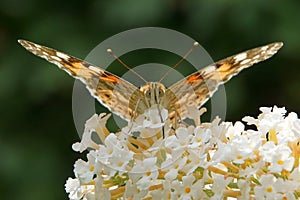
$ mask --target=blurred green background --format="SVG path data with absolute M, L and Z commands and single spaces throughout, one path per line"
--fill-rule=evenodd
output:
M 275 41 L 284 41 L 284 47 L 275 57 L 243 72 L 226 84 L 227 104 L 227 120 L 237 121 L 246 115 L 257 115 L 260 106 L 284 106 L 290 111 L 300 112 L 300 95 L 299 91 L 300 81 L 300 1 L 295 0 L 279 1 L 263 1 L 259 0 L 231 1 L 218 0 L 204 1 L 195 0 L 187 1 L 181 0 L 123 1 L 119 0 L 103 1 L 69 1 L 47 0 L 43 1 L 33 0 L 22 1 L 10 0 L 0 0 L 0 94 L 1 106 L 0 133 L 0 199 L 44 200 L 67 199 L 64 189 L 65 180 L 69 177 L 73 177 L 73 163 L 81 156 L 71 150 L 71 144 L 79 139 L 73 123 L 72 112 L 72 95 L 73 79 L 51 64 L 28 53 L 17 42 L 18 37 L 37 42 L 71 54 L 77 57 L 84 58 L 98 43 L 115 34 L 133 28 L 148 26 L 170 28 L 188 35 L 198 41 L 210 54 L 215 61 L 247 49 Z M 129 66 L 150 62 L 159 62 L 161 58 L 166 64 L 173 65 L 177 58 L 170 54 L 158 57 L 143 55 L 138 58 L 130 56 L 122 58 Z M 118 75 L 122 75 L 124 69 L 118 65 L 119 72 L 115 70 Z

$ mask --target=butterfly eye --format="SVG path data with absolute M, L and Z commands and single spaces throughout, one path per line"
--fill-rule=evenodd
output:
M 151 97 L 151 93 L 150 90 L 146 90 L 144 93 L 144 95 L 147 97 L 145 98 L 150 98 Z
M 159 97 L 163 97 L 165 93 L 165 91 L 161 89 L 159 89 L 158 93 Z

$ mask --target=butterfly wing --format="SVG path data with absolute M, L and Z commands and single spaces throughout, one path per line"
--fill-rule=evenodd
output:
M 65 71 L 70 75 L 84 83 L 91 94 L 94 97 L 103 105 L 116 114 L 128 121 L 134 118 L 140 114 L 146 109 L 146 105 L 144 100 L 143 95 L 139 89 L 130 83 L 104 70 L 94 66 L 84 61 L 47 47 L 23 40 L 19 40 L 18 42 L 29 51 L 38 56 L 43 58 L 52 63 L 56 64 L 57 66 Z
M 170 87 L 166 92 L 166 96 L 172 97 L 164 100 L 169 102 L 164 105 L 169 105 L 168 110 L 173 112 L 169 112 L 170 118 L 177 116 L 181 119 L 187 118 L 188 112 L 188 107 L 195 107 L 198 109 L 212 96 L 217 89 L 219 85 L 225 83 L 235 75 L 237 75 L 240 71 L 253 65 L 254 64 L 267 59 L 274 55 L 278 50 L 282 47 L 283 43 L 280 42 L 267 45 L 249 50 L 227 58 L 219 61 L 204 68 L 200 70 L 181 80 Z

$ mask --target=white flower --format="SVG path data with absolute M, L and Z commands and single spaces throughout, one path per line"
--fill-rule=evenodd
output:
M 250 188 L 250 183 L 249 179 L 239 179 L 237 183 L 239 190 L 240 188 L 241 196 L 240 196 L 236 199 L 241 200 L 250 199 L 250 192 L 251 186 Z
M 214 200 L 221 199 L 222 199 L 224 191 L 225 191 L 227 186 L 231 181 L 233 178 L 230 177 L 226 178 L 224 176 L 216 174 L 213 174 L 213 180 L 214 182 L 212 186 L 212 191 L 214 192 L 214 196 L 210 199 L 216 199 Z
M 139 200 L 146 196 L 148 192 L 148 190 L 142 190 L 138 189 L 137 185 L 132 182 L 132 180 L 128 180 L 126 183 L 125 188 L 125 192 L 124 196 L 125 198 L 129 198 L 129 197 L 133 199 L 134 200 Z
M 173 181 L 171 185 L 171 191 L 172 191 L 171 195 L 172 199 L 176 199 L 183 200 L 192 199 L 193 195 L 194 195 L 195 191 L 196 188 L 193 188 L 193 183 L 195 180 L 194 176 L 190 175 L 188 176 L 186 176 L 182 177 L 182 182 L 180 182 L 177 180 Z
M 192 194 L 193 199 L 208 199 L 207 195 L 202 188 L 204 188 L 204 179 L 200 180 L 199 180 L 195 182 L 193 182 L 191 194 Z
M 244 135 L 235 135 L 232 139 L 231 143 L 230 144 L 231 150 L 231 154 L 233 163 L 239 164 L 243 164 L 247 158 L 254 158 L 254 151 L 258 149 L 261 142 L 260 138 L 256 138 L 256 140 L 252 140 L 254 139 L 250 137 L 252 136 Z
M 97 158 L 102 164 L 108 166 L 104 168 L 109 175 L 109 176 L 113 176 L 119 169 L 120 174 L 124 173 L 126 171 L 126 167 L 127 165 L 133 157 L 133 152 L 129 151 L 127 147 L 122 145 L 124 144 L 118 139 L 118 138 L 115 134 L 111 134 L 106 137 L 106 138 L 104 142 L 106 144 L 100 146 L 99 150 L 97 150 Z
M 181 127 L 176 130 L 176 135 L 173 135 L 166 138 L 164 143 L 167 152 L 170 152 L 169 159 L 176 160 L 181 157 L 184 152 L 190 143 L 192 136 L 192 135 L 187 128 L 186 128 Z
M 198 151 L 194 149 L 189 149 L 187 150 L 188 154 L 187 158 L 188 158 L 187 162 L 186 163 L 182 168 L 183 171 L 188 175 L 193 173 L 196 169 L 200 167 L 205 168 L 209 167 L 208 166 L 207 155 L 207 150 L 209 146 L 207 145 L 205 146 L 204 146 L 199 150 Z
M 138 125 L 139 125 L 143 128 L 157 128 L 162 127 L 167 119 L 168 115 L 168 111 L 164 108 L 157 104 L 154 104 L 141 115 L 139 116 L 137 120 L 136 120 Z
M 217 148 L 218 147 L 216 151 L 214 151 L 213 156 L 210 162 L 212 166 L 213 165 L 219 163 L 226 160 L 233 160 L 234 158 L 232 152 L 232 147 L 231 145 L 226 143 L 222 143 L 220 140 L 217 144 Z
M 289 194 L 294 192 L 299 186 L 299 183 L 296 183 L 292 181 L 286 180 L 281 179 L 283 178 L 278 178 L 275 183 L 274 186 L 275 189 L 277 193 L 285 194 Z
M 176 131 L 176 135 L 178 139 L 180 146 L 183 148 L 187 147 L 190 143 L 192 136 L 188 129 L 189 128 L 179 127 Z
M 85 125 L 85 129 L 80 143 L 74 143 L 72 147 L 74 151 L 78 151 L 81 153 L 88 148 L 98 149 L 98 144 L 93 141 L 92 137 L 92 133 L 95 132 L 96 132 L 101 140 L 104 141 L 104 132 L 106 129 L 106 127 L 105 126 L 108 119 L 111 115 L 110 114 L 106 115 L 105 113 L 101 113 L 99 116 L 96 114 L 95 114 L 89 119 L 87 121 Z
M 100 177 L 97 177 L 95 180 L 95 190 L 94 197 L 95 195 L 95 200 L 102 200 L 111 199 L 111 195 L 108 189 L 102 187 L 103 181 L 104 180 Z
M 263 145 L 259 147 L 259 150 L 260 154 L 265 162 L 271 162 L 272 160 L 272 156 L 276 151 L 277 147 L 274 143 L 273 141 L 268 141 L 270 142 L 267 142 Z
M 277 145 L 277 146 L 272 142 L 267 142 L 259 149 L 264 161 L 272 163 L 269 169 L 273 172 L 280 172 L 284 169 L 289 171 L 290 170 L 292 169 L 294 163 L 294 159 L 295 158 L 291 157 L 291 151 L 289 147 L 281 145 Z
M 162 181 L 163 188 L 161 189 L 163 190 L 157 190 L 151 191 L 151 196 L 153 200 L 156 200 L 169 199 L 171 193 L 170 182 L 168 181 Z
M 70 200 L 78 200 L 82 198 L 83 197 L 83 193 L 81 188 L 80 181 L 77 179 L 68 178 L 68 179 L 65 185 L 65 189 L 67 193 L 69 193 L 68 197 L 69 197 Z
M 108 158 L 109 167 L 113 170 L 111 171 L 118 171 L 120 175 L 121 175 L 126 172 L 127 172 L 127 170 L 126 168 L 130 161 L 134 159 L 133 158 L 134 153 L 125 148 L 116 148 L 112 154 L 112 157 Z M 113 175 L 112 173 L 111 175 Z
M 254 191 L 257 198 L 258 199 L 285 199 L 285 197 L 289 197 L 286 199 L 295 199 L 294 195 L 290 195 L 299 187 L 299 184 L 294 184 L 296 183 L 288 180 L 284 180 L 280 178 L 276 179 L 273 175 L 269 174 L 267 175 L 263 175 L 260 179 L 261 186 L 254 187 Z
M 276 152 L 272 154 L 271 163 L 269 170 L 273 172 L 280 172 L 284 169 L 288 171 L 289 171 L 293 168 L 294 162 L 294 157 L 291 157 L 291 151 L 288 147 L 284 146 L 279 146 L 276 151 Z
M 88 182 L 92 181 L 93 177 L 96 172 L 95 171 L 95 153 L 96 152 L 92 151 L 86 156 L 88 157 L 88 161 L 86 162 L 81 159 L 77 160 L 74 165 L 74 171 L 75 175 L 81 182 L 82 183 L 90 183 Z
M 209 127 L 211 130 L 212 136 L 211 143 L 217 143 L 219 141 L 227 141 L 226 135 L 228 127 L 231 123 L 226 123 L 224 122 L 220 123 L 221 119 L 217 117 L 211 122 L 211 123 Z
M 122 147 L 118 141 L 118 139 L 116 135 L 112 133 L 105 138 L 104 145 L 100 145 L 100 147 L 98 151 L 97 152 L 97 159 L 104 163 L 108 161 L 106 160 L 114 155 L 113 154 L 116 148 L 122 148 Z
M 256 197 L 258 200 L 263 199 L 272 200 L 277 192 L 275 188 L 274 187 L 274 183 L 276 182 L 276 178 L 272 175 L 270 174 L 266 174 L 268 175 L 262 175 L 259 180 L 261 184 L 261 186 L 257 186 L 254 188 L 254 192 Z
M 90 195 L 89 194 L 94 192 L 94 186 L 92 185 L 81 185 L 79 180 L 77 179 L 75 179 L 69 178 L 66 183 L 65 186 L 65 191 L 70 194 L 68 196 L 70 200 L 80 200 L 84 198 L 85 198 L 86 195 Z
M 256 125 L 256 126 L 258 129 L 258 131 L 263 132 L 261 133 L 266 134 L 271 131 L 276 132 L 278 132 L 282 130 L 282 129 L 280 125 L 283 122 L 284 116 L 286 112 L 285 108 L 279 108 L 275 106 L 272 108 L 262 107 L 259 109 L 263 112 L 257 117 L 259 118 L 255 119 L 252 117 L 245 117 L 244 116 L 243 121 L 247 122 L 248 125 Z
M 182 169 L 186 163 L 187 159 L 187 157 L 183 157 L 183 158 L 180 157 L 175 160 L 171 159 L 167 159 L 163 164 L 162 162 L 162 169 L 167 171 L 167 172 L 164 177 L 168 180 L 170 181 L 175 179 L 176 177 L 177 179 L 178 171 Z
M 261 169 L 265 164 L 266 163 L 261 160 L 253 164 L 248 166 L 244 169 L 241 169 L 239 175 L 240 173 L 240 177 L 244 177 L 248 179 L 250 179 L 248 178 L 254 175 L 261 170 Z
M 226 135 L 229 139 L 231 139 L 236 136 L 240 136 L 243 132 L 245 127 L 244 124 L 240 123 L 242 122 L 237 121 L 234 125 L 233 127 L 231 122 L 230 126 L 228 128 Z
M 145 159 L 141 162 L 136 164 L 132 169 L 129 174 L 129 177 L 134 181 L 132 182 L 136 182 L 137 188 L 140 190 L 148 190 L 151 184 L 151 181 L 156 180 L 158 176 L 158 169 L 156 165 L 157 158 L 155 157 L 153 158 L 147 158 Z
M 198 126 L 194 129 L 194 136 L 192 138 L 192 143 L 188 146 L 191 148 L 196 148 L 201 146 L 208 142 L 211 138 L 212 134 L 210 129 L 205 129 Z

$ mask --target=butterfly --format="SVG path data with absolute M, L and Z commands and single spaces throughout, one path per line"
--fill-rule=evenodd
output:
M 224 59 L 207 66 L 177 82 L 169 87 L 165 87 L 161 82 L 148 82 L 139 88 L 127 81 L 111 73 L 80 59 L 47 47 L 24 40 L 17 40 L 21 45 L 34 54 L 47 60 L 65 71 L 70 75 L 84 83 L 92 96 L 98 100 L 102 105 L 106 107 L 112 112 L 118 115 L 128 121 L 133 121 L 153 105 L 158 105 L 168 111 L 168 117 L 171 122 L 182 120 L 188 117 L 190 108 L 199 109 L 214 93 L 217 89 L 219 85 L 226 82 L 242 70 L 271 57 L 282 47 L 283 43 L 279 42 L 273 43 L 246 51 Z

